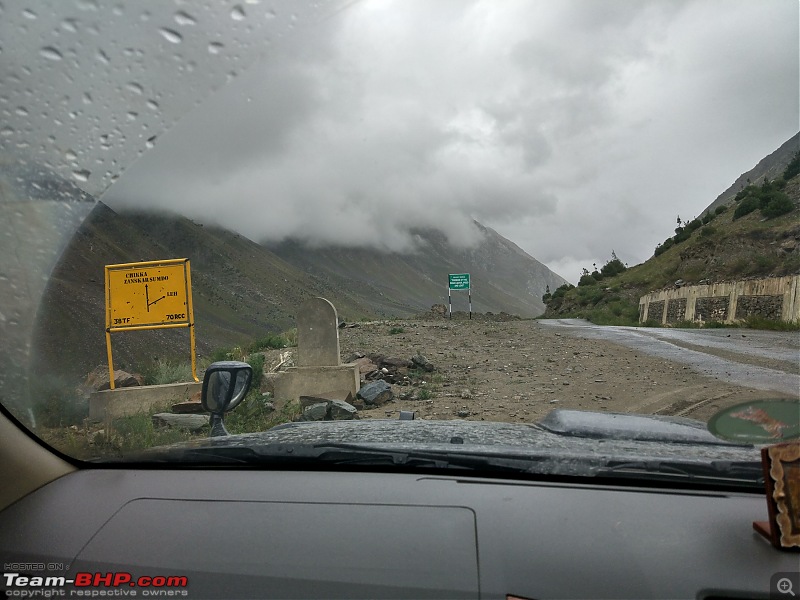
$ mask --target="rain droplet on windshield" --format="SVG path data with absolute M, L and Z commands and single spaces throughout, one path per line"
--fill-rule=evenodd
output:
M 76 170 L 72 172 L 72 175 L 75 180 L 83 182 L 87 182 L 91 174 L 88 170 L 83 169 L 81 170 Z
M 180 11 L 174 14 L 174 19 L 177 24 L 182 26 L 195 25 L 196 21 L 193 16 L 184 11 Z
M 146 140 L 146 147 L 147 149 L 151 149 L 154 147 L 157 136 L 152 136 Z
M 65 152 L 64 156 L 65 156 L 66 160 L 73 162 L 77 160 L 78 158 L 77 154 L 71 149 L 70 149 Z
M 149 100 L 148 100 L 146 104 L 148 108 L 152 110 L 156 110 L 160 109 L 158 104 L 155 100 L 151 99 Z
M 73 33 L 77 33 L 77 27 L 75 19 L 66 19 L 61 22 L 61 28 L 69 32 Z
M 143 88 L 139 83 L 135 82 L 130 82 L 126 84 L 126 88 L 130 91 L 135 93 L 139 95 L 141 95 L 145 92 Z
M 241 5 L 237 5 L 232 8 L 230 15 L 232 19 L 239 21 L 246 19 L 246 13 Z
M 183 40 L 182 36 L 174 30 L 167 28 L 161 28 L 159 31 L 162 36 L 168 41 L 172 43 L 177 44 L 181 43 Z
M 37 14 L 33 11 L 29 9 L 23 9 L 22 13 L 24 17 L 32 20 L 38 18 Z
M 212 54 L 219 54 L 225 46 L 220 42 L 210 42 L 208 46 L 208 52 Z
M 96 0 L 79 0 L 77 4 L 80 10 L 84 10 L 97 11 L 98 7 Z
M 49 60 L 58 61 L 62 60 L 63 56 L 61 52 L 56 48 L 51 46 L 47 46 L 40 50 L 40 55 Z

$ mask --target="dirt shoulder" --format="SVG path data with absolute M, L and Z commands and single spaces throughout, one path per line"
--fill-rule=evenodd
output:
M 555 331 L 532 320 L 509 321 L 463 320 L 441 320 L 375 321 L 339 331 L 342 357 L 347 360 L 355 353 L 375 353 L 407 359 L 418 353 L 425 355 L 437 368 L 418 387 L 393 385 L 397 401 L 379 408 L 360 412 L 362 418 L 397 417 L 400 410 L 414 410 L 419 417 L 433 419 L 465 418 L 472 420 L 519 422 L 536 421 L 555 408 L 678 415 L 705 420 L 724 407 L 749 400 L 776 397 L 781 394 L 733 385 L 696 373 L 689 367 L 605 341 L 573 337 L 564 331 Z

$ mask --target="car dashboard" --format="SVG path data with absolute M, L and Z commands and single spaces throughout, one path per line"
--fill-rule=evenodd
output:
M 105 592 L 109 595 L 164 595 L 203 598 L 769 598 L 773 575 L 798 570 L 797 554 L 777 551 L 752 530 L 752 521 L 766 518 L 766 503 L 763 494 L 597 484 L 593 482 L 503 479 L 385 472 L 92 468 L 71 473 L 33 492 L 0 513 L 0 550 L 6 561 L 61 567 L 67 577 L 79 573 L 100 574 L 100 580 L 78 592 Z M 172 577 L 185 577 L 186 587 L 169 589 L 135 588 L 126 580 L 103 579 L 108 573 Z

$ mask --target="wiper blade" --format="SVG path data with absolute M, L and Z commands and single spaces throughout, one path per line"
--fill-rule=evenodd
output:
M 713 461 L 707 463 L 699 462 L 655 461 L 644 460 L 642 461 L 611 461 L 604 466 L 597 469 L 595 476 L 643 479 L 651 481 L 673 481 L 743 485 L 756 488 L 763 488 L 764 484 L 763 471 L 760 463 L 751 462 Z

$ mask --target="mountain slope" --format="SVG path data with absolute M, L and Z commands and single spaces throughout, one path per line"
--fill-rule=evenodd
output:
M 638 321 L 638 299 L 646 293 L 674 285 L 679 280 L 690 285 L 701 281 L 716 282 L 756 277 L 773 277 L 800 273 L 800 175 L 797 168 L 799 136 L 794 136 L 777 151 L 758 163 L 754 169 L 742 175 L 732 187 L 711 204 L 701 217 L 690 223 L 684 223 L 676 229 L 676 235 L 659 244 L 653 257 L 612 277 L 599 278 L 587 272 L 582 278 L 578 287 L 557 289 L 548 302 L 545 317 L 584 317 L 600 324 L 630 324 Z M 768 204 L 777 198 L 787 212 L 779 214 L 769 209 Z M 721 205 L 717 202 L 732 190 L 733 194 Z M 738 184 L 749 181 L 757 183 L 745 187 Z M 767 173 L 776 174 L 771 180 Z M 763 184 L 765 176 L 769 183 Z
M 329 298 L 345 318 L 354 319 L 373 316 L 342 288 L 334 288 L 296 269 L 251 240 L 226 230 L 202 226 L 182 217 L 134 213 L 119 214 L 99 202 L 66 248 L 52 274 L 39 309 L 34 337 L 34 344 L 38 365 L 63 366 L 74 377 L 106 362 L 104 331 L 105 326 L 104 265 L 152 260 L 189 257 L 191 264 L 198 353 L 207 354 L 215 348 L 227 346 L 294 327 L 295 308 L 307 298 L 319 295 Z M 132 364 L 139 368 L 157 358 L 181 356 L 189 359 L 188 333 L 182 329 L 117 333 L 112 336 L 115 364 L 121 368 Z
M 433 303 L 447 303 L 447 274 L 468 272 L 471 276 L 473 310 L 477 312 L 506 312 L 528 317 L 536 316 L 545 309 L 541 297 L 548 285 L 553 289 L 566 281 L 490 228 L 475 223 L 482 236 L 481 244 L 472 249 L 456 249 L 449 244 L 444 234 L 435 230 L 413 230 L 418 246 L 417 252 L 403 254 L 360 248 L 328 248 L 310 249 L 293 240 L 268 247 L 278 256 L 308 273 L 340 286 L 346 286 L 364 304 L 380 314 L 407 316 L 428 310 Z M 453 291 L 453 310 L 467 310 L 467 293 Z
M 736 194 L 750 183 L 759 184 L 765 177 L 770 181 L 780 177 L 788 164 L 800 148 L 800 132 L 799 132 L 784 143 L 775 151 L 760 161 L 754 168 L 738 177 L 733 184 L 715 199 L 703 212 L 713 211 L 718 207 L 727 204 L 732 201 Z

